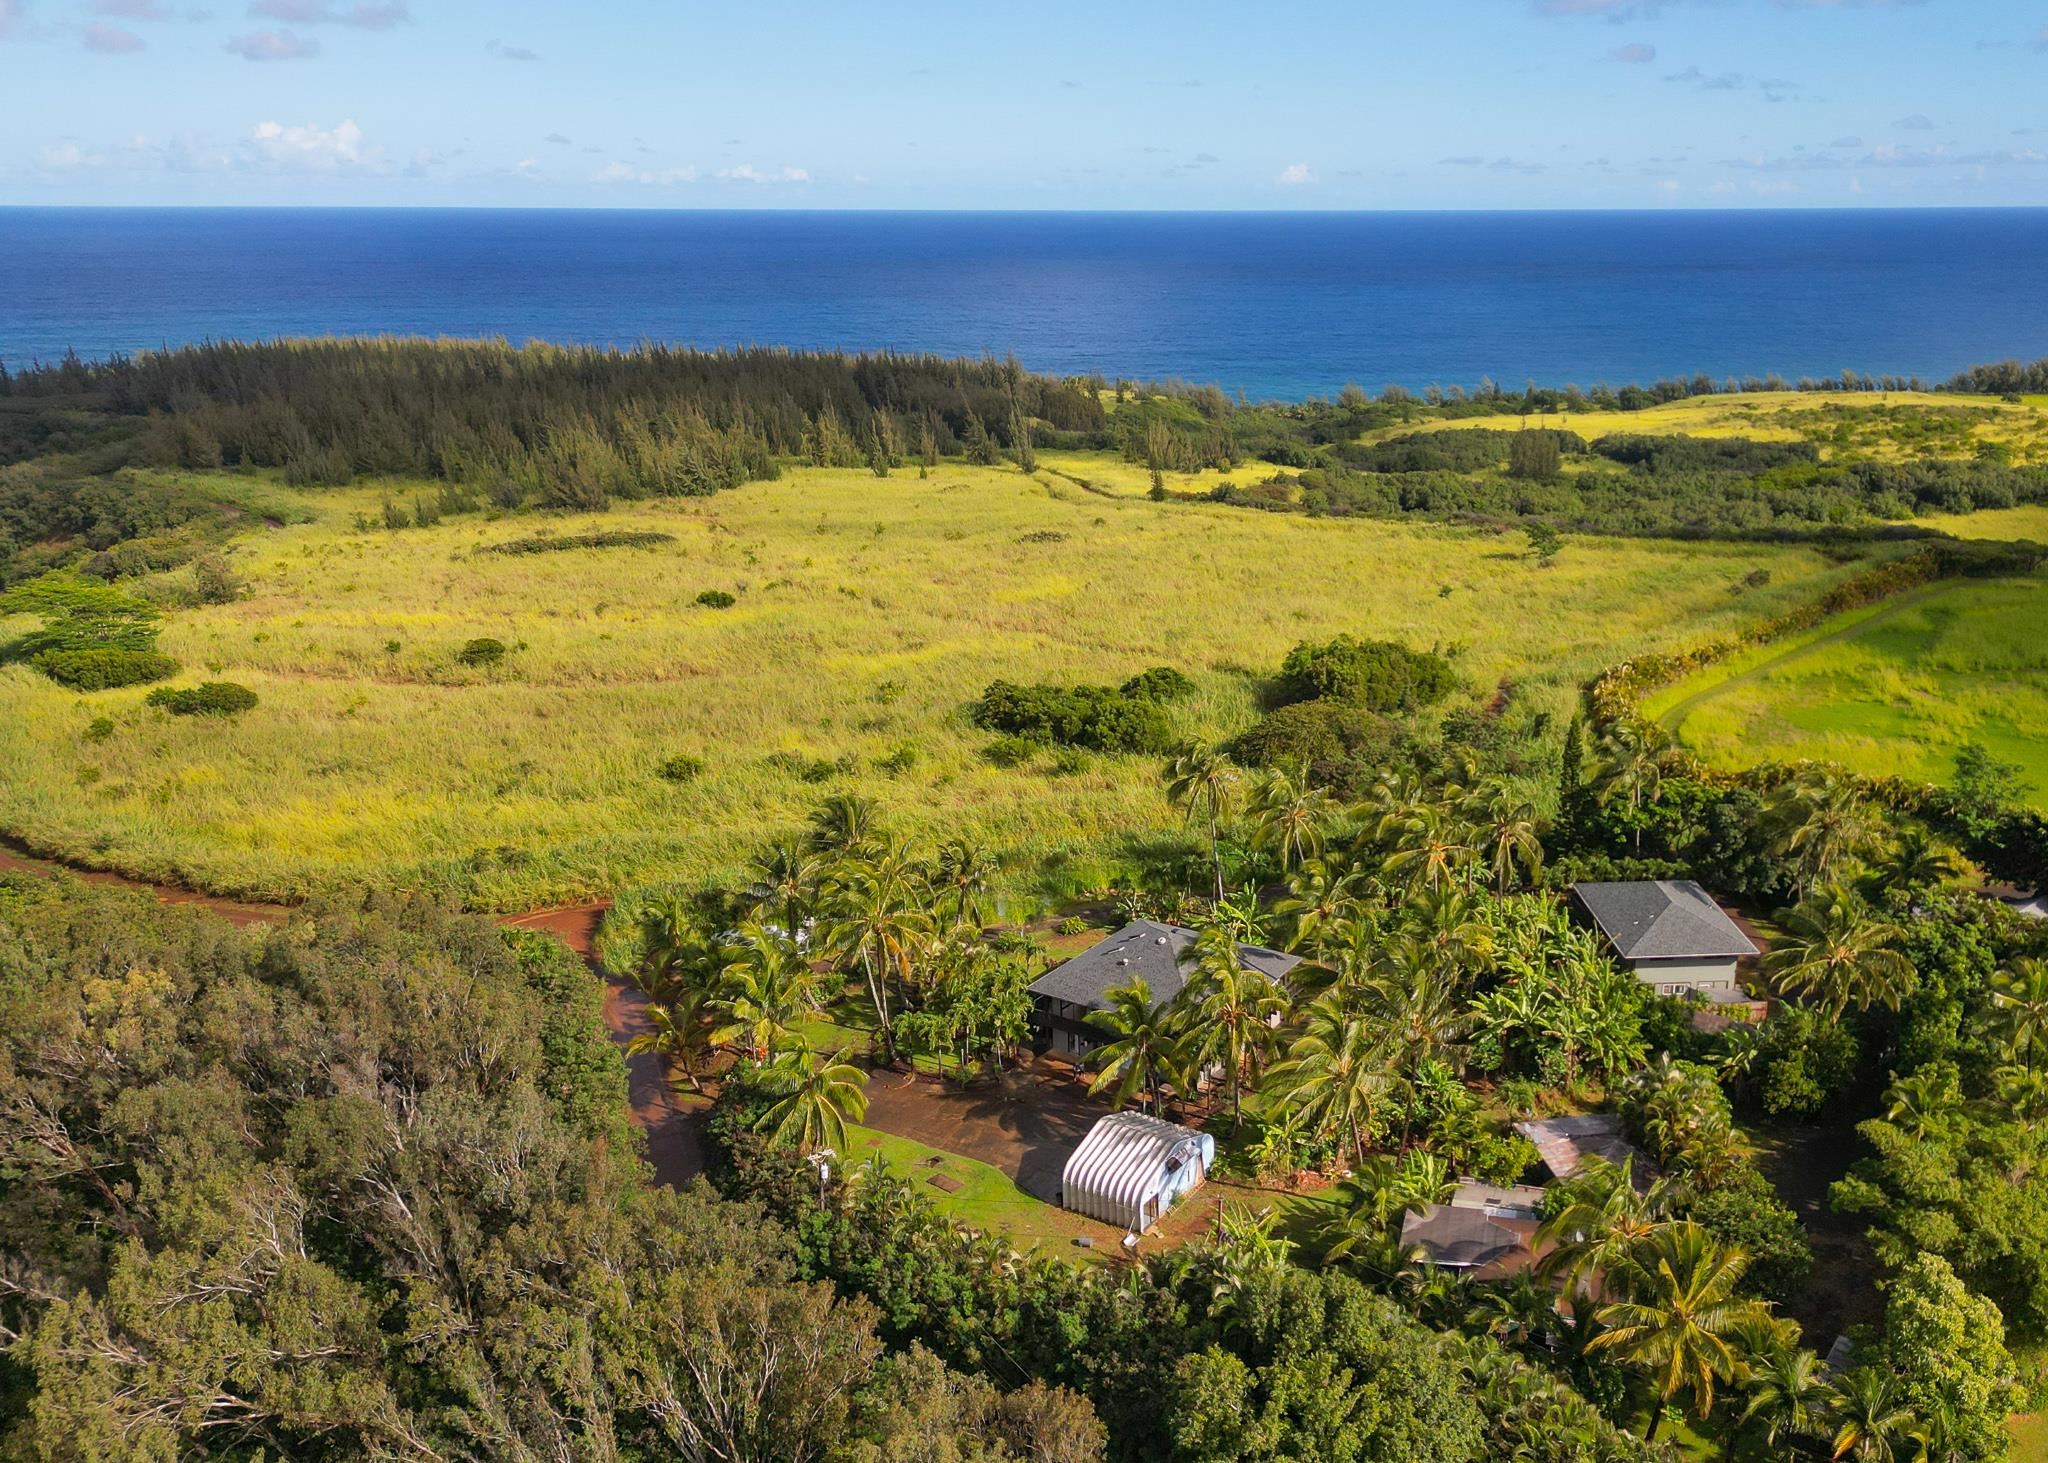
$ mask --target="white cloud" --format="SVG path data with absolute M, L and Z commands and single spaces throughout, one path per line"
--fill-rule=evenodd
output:
M 346 120 L 329 129 L 310 124 L 289 126 L 266 120 L 253 128 L 246 150 L 251 161 L 271 169 L 314 172 L 354 171 L 371 161 L 364 147 L 364 134 L 356 123 Z
M 144 50 L 146 45 L 139 36 L 122 28 L 101 22 L 94 22 L 86 27 L 82 36 L 82 43 L 87 50 L 105 54 L 130 54 Z
M 526 46 L 505 44 L 493 39 L 486 47 L 487 53 L 503 60 L 515 62 L 535 62 L 541 58 L 537 52 Z
M 409 20 L 407 6 L 400 0 L 388 0 L 387 4 L 374 0 L 361 0 L 348 6 L 335 6 L 324 0 L 256 0 L 249 9 L 251 15 L 298 25 L 337 24 L 372 30 L 388 29 Z
M 716 177 L 721 179 L 750 183 L 809 183 L 811 179 L 807 169 L 786 166 L 778 170 L 761 170 L 748 162 L 718 170 Z
M 231 39 L 225 49 L 252 62 L 281 61 L 306 58 L 319 54 L 318 40 L 300 37 L 288 31 L 273 30 L 256 32 Z
M 1898 119 L 1893 125 L 1900 130 L 1923 131 L 1934 130 L 1936 124 L 1924 114 L 1916 113 Z
M 1632 43 L 1616 48 L 1608 53 L 1611 60 L 1628 64 L 1645 64 L 1655 60 L 1657 51 L 1655 46 L 1647 43 Z
M 45 167 L 69 171 L 98 166 L 103 160 L 98 154 L 90 153 L 78 143 L 69 141 L 46 147 L 42 152 L 42 162 Z
M 26 14 L 26 0 L 0 0 L 0 39 L 7 38 L 20 26 Z
M 98 15 L 111 18 L 144 21 L 159 21 L 171 19 L 171 12 L 156 0 L 93 0 L 92 11 Z
M 636 184 L 646 186 L 663 186 L 696 181 L 698 174 L 694 166 L 686 166 L 663 170 L 638 169 L 618 160 L 592 173 L 590 181 L 598 183 Z
M 1276 177 L 1276 183 L 1283 186 L 1301 186 L 1315 182 L 1315 176 L 1308 164 L 1299 162 L 1288 165 Z

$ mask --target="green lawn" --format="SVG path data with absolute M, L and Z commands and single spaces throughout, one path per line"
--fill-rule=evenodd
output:
M 912 1179 L 921 1194 L 943 1213 L 976 1230 L 1008 1232 L 1020 1245 L 1064 1246 L 1078 1254 L 1084 1253 L 1071 1243 L 1076 1235 L 1086 1233 L 1096 1238 L 1098 1249 L 1111 1230 L 1037 1200 L 996 1167 L 864 1126 L 849 1125 L 845 1160 L 855 1166 L 879 1155 L 894 1174 Z M 930 1182 L 936 1176 L 956 1181 L 962 1186 L 954 1193 Z
M 1747 652 L 1655 694 L 1643 709 L 1708 762 L 1735 768 L 1763 760 L 1826 759 L 1863 772 L 1942 782 L 1952 774 L 1957 749 L 1968 740 L 1982 744 L 2000 759 L 2020 765 L 2036 806 L 2048 805 L 2048 592 L 2048 578 L 1944 582 L 1834 620 L 1800 637 Z
M 2048 1463 L 2048 1413 L 2036 1413 L 2013 1417 L 2008 1424 L 2013 1444 L 2009 1463 Z

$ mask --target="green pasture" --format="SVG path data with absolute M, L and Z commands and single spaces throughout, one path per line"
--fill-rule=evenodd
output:
M 1643 707 L 1686 746 L 1711 763 L 1735 768 L 1766 760 L 1825 759 L 1871 774 L 1940 782 L 1952 775 L 1956 752 L 1966 742 L 1980 743 L 2001 760 L 2020 765 L 2036 805 L 2048 807 L 2048 580 L 1945 581 L 1830 621 L 1801 636 L 1752 650 L 1657 693 Z

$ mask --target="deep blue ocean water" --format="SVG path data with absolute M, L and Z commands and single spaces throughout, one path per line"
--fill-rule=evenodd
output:
M 396 332 L 629 344 L 640 340 L 1013 354 L 1031 369 L 1212 382 L 1262 398 L 1328 394 L 1344 383 L 1610 382 L 1695 373 L 1833 374 L 1844 368 L 1938 378 L 1977 361 L 2048 355 L 2048 209 L 1997 211 L 1321 214 L 771 213 L 414 210 L 73 210 L 0 208 L 0 361 L 105 354 L 221 337 Z

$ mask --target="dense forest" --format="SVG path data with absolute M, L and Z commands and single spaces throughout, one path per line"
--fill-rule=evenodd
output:
M 1387 389 L 1376 398 L 1353 386 L 1333 400 L 1253 404 L 1208 387 L 1036 376 L 1010 360 L 738 350 L 710 353 L 648 345 L 629 352 L 487 341 L 323 340 L 210 344 L 86 364 L 74 358 L 0 375 L 0 557 L 59 536 L 101 542 L 167 532 L 219 513 L 189 489 L 104 490 L 104 479 L 124 467 L 270 469 L 300 487 L 392 478 L 442 484 L 428 511 L 599 508 L 614 498 L 702 494 L 770 477 L 794 463 L 888 471 L 950 459 L 1035 468 L 1038 448 L 1109 450 L 1160 473 L 1275 464 L 1214 491 L 1219 500 L 1314 514 L 1478 518 L 1595 532 L 1716 536 L 1832 534 L 1924 512 L 2004 506 L 2048 497 L 2048 469 L 2011 466 L 1999 453 L 1829 465 L 1780 443 L 1621 435 L 1588 441 L 1565 429 L 1575 411 L 1632 411 L 1725 391 L 1823 390 L 1854 400 L 1923 383 L 1846 373 L 1820 381 L 1676 379 L 1626 387 Z M 2038 388 L 2048 365 L 2010 363 L 1963 372 L 1948 388 L 2005 395 Z M 1523 430 L 1407 435 L 1362 446 L 1361 435 L 1432 421 L 1514 416 Z
M 753 1206 L 641 1186 L 637 1134 L 626 1124 L 624 1069 L 599 1020 L 600 987 L 560 944 L 420 902 L 379 899 L 313 910 L 283 929 L 236 930 L 209 913 L 163 908 L 149 898 L 13 878 L 0 884 L 0 1458 L 467 1459 L 1006 1460 L 1081 1463 L 1100 1454 L 1101 1429 L 1085 1401 L 1045 1385 L 1007 1392 L 913 1352 L 887 1353 L 872 1305 L 799 1280 L 792 1239 Z

